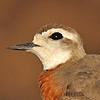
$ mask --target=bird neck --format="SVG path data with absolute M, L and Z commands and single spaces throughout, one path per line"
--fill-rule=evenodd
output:
M 71 53 L 72 57 L 70 60 L 70 62 L 75 62 L 85 57 L 86 55 L 86 53 L 83 47 L 84 46 L 80 46 L 76 49 L 74 48 Z
M 42 74 L 40 76 L 39 81 L 39 85 L 41 93 L 41 95 L 43 99 L 44 100 L 60 100 L 61 96 L 65 89 L 65 86 L 61 87 L 63 86 L 60 86 L 59 82 L 61 81 L 57 79 L 55 75 L 54 77 L 54 73 L 61 67 L 61 65 L 59 66 L 54 69 L 47 71 L 42 72 Z
M 75 62 L 76 62 L 84 57 L 86 54 L 84 50 L 82 51 L 77 50 L 74 52 L 72 53 L 74 54 L 72 58 L 63 64 L 60 65 L 53 69 L 47 71 L 43 71 L 41 75 L 40 76 L 39 81 L 39 85 L 41 93 L 41 95 L 43 99 L 44 100 L 60 100 L 61 97 L 64 92 L 66 87 L 66 83 L 65 82 L 62 86 L 61 84 L 62 80 L 61 82 L 60 78 L 59 78 L 54 74 L 56 73 L 60 70 L 57 69 L 63 68 L 63 65 L 68 64 Z

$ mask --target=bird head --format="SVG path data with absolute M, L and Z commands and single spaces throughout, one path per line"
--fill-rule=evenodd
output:
M 50 24 L 43 26 L 34 36 L 33 41 L 28 43 L 20 44 L 16 45 L 12 45 L 7 48 L 17 50 L 22 50 L 33 53 L 33 54 L 37 55 L 40 59 L 43 65 L 43 70 L 48 70 L 56 68 L 57 66 L 66 62 L 69 60 L 77 58 L 80 58 L 84 56 L 85 54 L 85 52 L 83 48 L 83 44 L 82 40 L 80 36 L 75 30 L 70 27 L 64 25 L 58 24 Z

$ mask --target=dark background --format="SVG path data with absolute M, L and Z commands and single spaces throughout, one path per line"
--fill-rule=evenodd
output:
M 87 53 L 96 53 L 100 54 L 100 0 L 0 0 L 0 100 L 41 100 L 39 91 L 38 86 L 38 78 L 40 74 L 42 71 L 42 65 L 38 58 L 32 54 L 21 51 L 15 51 L 6 49 L 6 46 L 14 44 L 24 43 L 32 41 L 34 35 L 40 27 L 46 24 L 51 23 L 59 23 L 67 25 L 72 27 L 78 31 L 82 37 L 84 41 L 84 43 L 85 49 Z

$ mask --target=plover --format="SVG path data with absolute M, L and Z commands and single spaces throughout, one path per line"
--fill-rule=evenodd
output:
M 32 42 L 26 43 L 24 44 L 12 45 L 7 48 L 17 50 L 22 50 L 33 53 L 34 54 L 38 56 L 41 61 L 43 65 L 43 71 L 40 76 L 39 81 L 39 85 L 41 93 L 43 100 L 100 100 L 100 55 L 92 54 L 86 54 L 84 49 L 83 47 L 83 43 L 82 39 L 78 33 L 73 29 L 70 27 L 63 25 L 53 23 L 55 24 L 49 24 L 42 27 L 34 36 L 34 38 Z

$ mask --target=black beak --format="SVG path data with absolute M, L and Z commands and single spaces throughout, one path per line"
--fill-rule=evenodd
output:
M 30 42 L 28 43 L 20 44 L 8 46 L 7 48 L 9 49 L 16 50 L 21 50 L 25 51 L 26 50 L 30 50 L 31 48 L 39 46 L 39 45 L 32 43 L 34 42 Z

